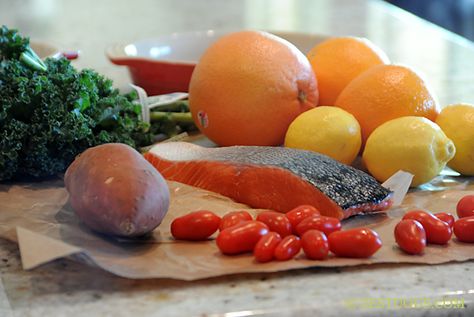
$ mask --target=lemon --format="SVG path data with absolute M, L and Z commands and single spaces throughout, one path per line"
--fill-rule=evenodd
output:
M 402 170 L 412 173 L 414 176 L 411 186 L 417 186 L 429 181 L 439 174 L 446 165 L 446 163 L 454 157 L 456 149 L 453 143 L 445 134 L 437 124 L 423 117 L 407 116 L 388 121 L 376 128 L 368 138 L 363 154 L 363 160 L 370 173 L 378 180 L 382 182 L 386 180 L 396 172 Z
M 337 107 L 327 106 L 320 106 L 300 114 L 290 125 L 285 136 L 285 147 L 314 151 L 328 156 L 345 164 L 351 164 L 359 152 L 361 145 L 361 133 L 359 124 L 353 115 Z
M 450 139 L 454 142 L 456 149 L 456 153 L 453 159 L 449 161 L 448 166 L 462 174 L 467 175 L 474 175 L 474 106 L 467 104 L 457 104 L 446 106 L 438 116 L 436 122 Z

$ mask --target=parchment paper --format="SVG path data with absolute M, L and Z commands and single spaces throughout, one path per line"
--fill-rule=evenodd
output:
M 353 217 L 343 222 L 343 228 L 366 226 L 376 230 L 382 238 L 383 246 L 371 259 L 349 259 L 332 257 L 323 261 L 313 261 L 305 259 L 302 252 L 296 259 L 285 262 L 256 263 L 250 254 L 235 256 L 225 256 L 220 254 L 213 240 L 202 242 L 190 242 L 174 241 L 169 234 L 169 223 L 177 216 L 199 209 L 208 209 L 220 214 L 234 210 L 247 210 L 253 214 L 259 212 L 220 195 L 174 182 L 168 182 L 171 193 L 171 207 L 162 224 L 156 229 L 151 237 L 139 241 L 119 240 L 97 234 L 85 227 L 75 215 L 68 203 L 68 195 L 61 180 L 56 180 L 34 183 L 0 185 L 0 237 L 19 242 L 24 269 L 30 269 L 58 258 L 69 256 L 89 264 L 98 266 L 119 276 L 136 279 L 155 278 L 168 278 L 184 280 L 193 280 L 222 275 L 249 272 L 270 272 L 312 267 L 325 267 L 366 265 L 376 263 L 418 263 L 435 264 L 453 261 L 463 261 L 474 259 L 474 245 L 459 242 L 454 238 L 445 246 L 428 245 L 423 256 L 412 256 L 404 254 L 396 245 L 393 236 L 393 227 L 407 209 L 415 208 L 424 208 L 434 212 L 446 211 L 455 213 L 455 206 L 458 199 L 467 194 L 474 194 L 474 180 L 444 176 L 439 178 L 422 190 L 411 191 L 405 198 L 401 207 L 391 208 L 387 214 Z

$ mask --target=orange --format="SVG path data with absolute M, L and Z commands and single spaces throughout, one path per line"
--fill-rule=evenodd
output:
M 357 76 L 369 68 L 377 65 L 389 63 L 389 59 L 383 51 L 367 39 L 355 37 L 336 37 L 324 41 L 312 48 L 307 55 L 318 80 L 319 91 L 320 95 L 319 102 L 320 105 L 333 105 L 341 91 Z
M 296 47 L 287 41 L 269 33 L 257 31 L 240 31 L 223 36 L 206 50 L 193 71 L 189 88 L 189 102 L 194 121 L 202 133 L 220 146 L 241 145 L 281 145 L 289 125 L 299 114 L 316 106 L 318 101 L 318 91 L 316 78 L 308 60 Z
M 404 116 L 421 116 L 434 121 L 440 110 L 437 102 L 432 91 L 418 74 L 408 67 L 397 65 L 380 65 L 371 68 L 357 77 L 344 89 L 336 100 L 335 104 L 345 110 L 354 115 L 361 127 L 363 142 L 366 140 L 373 130 L 383 123 L 389 120 Z

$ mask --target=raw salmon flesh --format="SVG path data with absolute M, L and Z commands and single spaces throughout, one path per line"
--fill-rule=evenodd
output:
M 213 191 L 255 208 L 268 209 L 286 212 L 300 205 L 307 204 L 315 206 L 324 215 L 343 219 L 355 214 L 381 211 L 389 208 L 392 203 L 390 190 L 383 187 L 372 177 L 364 172 L 336 161 L 326 156 L 314 152 L 280 147 L 242 146 L 207 148 L 184 142 L 170 142 L 158 144 L 149 150 L 144 156 L 166 179 Z

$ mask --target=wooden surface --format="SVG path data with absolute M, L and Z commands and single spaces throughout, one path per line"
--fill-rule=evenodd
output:
M 473 314 L 474 281 L 472 273 L 472 262 L 457 263 L 435 266 L 399 265 L 386 265 L 345 269 L 300 270 L 286 273 L 242 275 L 191 282 L 179 282 L 168 280 L 137 281 L 121 279 L 99 270 L 67 260 L 60 260 L 31 271 L 22 271 L 17 245 L 0 240 L 0 316 L 168 316 L 233 316 L 278 315 L 312 316 L 321 315 L 387 315 L 418 316 L 429 312 L 442 315 Z M 56 1 L 16 1 L 0 0 L 0 22 L 18 29 L 32 38 L 49 41 L 64 49 L 78 49 L 82 51 L 76 66 L 92 68 L 114 79 L 117 87 L 125 89 L 130 80 L 125 69 L 110 64 L 103 53 L 108 44 L 131 42 L 135 40 L 173 32 L 212 29 L 240 29 L 244 28 L 315 33 L 330 35 L 348 35 L 365 36 L 384 49 L 393 62 L 410 65 L 422 73 L 435 90 L 442 105 L 459 102 L 474 102 L 474 47 L 472 43 L 380 1 L 345 0 L 299 1 L 241 0 L 221 1 L 217 0 L 115 1 Z M 403 299 L 426 298 L 432 301 L 457 298 L 464 301 L 466 308 L 443 308 L 433 309 L 414 307 L 410 310 L 383 306 L 368 307 L 364 304 L 353 308 L 348 304 L 357 299 Z

